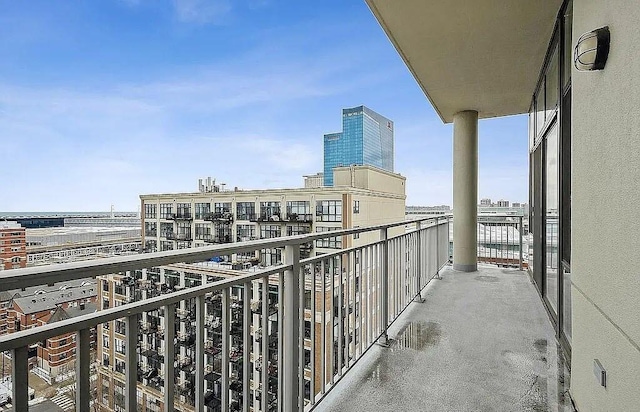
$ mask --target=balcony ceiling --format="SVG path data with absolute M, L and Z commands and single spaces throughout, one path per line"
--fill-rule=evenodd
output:
M 511 1 L 497 0 L 405 0 L 401 1 L 385 0 L 365 0 L 426 95 L 444 122 L 451 122 L 455 113 L 462 110 L 478 110 L 480 119 L 517 114 L 527 112 L 553 30 L 556 15 L 562 4 L 561 0 L 532 1 L 528 0 Z

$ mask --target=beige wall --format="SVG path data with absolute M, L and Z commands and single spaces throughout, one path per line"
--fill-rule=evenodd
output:
M 611 32 L 611 50 L 605 70 L 597 72 L 573 72 L 572 201 L 572 259 L 573 337 L 571 391 L 579 411 L 631 411 L 640 409 L 640 220 L 637 214 L 640 197 L 640 56 L 638 49 L 640 43 L 640 6 L 636 0 L 574 0 L 573 42 L 583 33 L 608 24 Z M 593 373 L 593 361 L 598 358 L 607 372 L 608 384 L 606 388 L 600 387 Z
M 377 191 L 386 193 L 390 193 L 404 196 L 406 188 L 406 178 L 398 174 L 386 171 L 369 166 L 354 166 L 350 167 L 340 167 L 334 169 L 334 187 L 346 186 Z

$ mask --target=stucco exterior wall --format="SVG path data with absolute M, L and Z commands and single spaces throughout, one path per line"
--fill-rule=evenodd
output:
M 640 404 L 640 254 L 640 220 L 637 215 L 640 198 L 640 59 L 639 3 L 633 0 L 574 0 L 573 46 L 582 33 L 607 25 L 611 32 L 611 50 L 605 70 L 596 72 L 573 72 L 572 195 L 572 258 L 573 336 L 571 393 L 580 411 L 637 411 Z M 607 372 L 607 388 L 600 386 L 593 373 L 593 360 L 598 358 Z

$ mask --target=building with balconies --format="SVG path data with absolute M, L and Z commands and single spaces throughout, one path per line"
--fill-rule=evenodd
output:
M 223 244 L 258 239 L 265 239 L 388 223 L 400 220 L 404 216 L 405 194 L 405 177 L 369 165 L 335 168 L 334 186 L 293 189 L 216 191 L 174 194 L 142 195 L 144 245 L 147 251 L 170 250 L 201 246 L 207 244 Z M 318 241 L 305 246 L 302 251 L 304 256 L 310 256 L 315 253 L 326 253 L 336 249 L 346 248 L 371 240 L 348 237 Z M 229 262 L 258 260 L 266 267 L 282 262 L 282 249 L 266 249 L 257 254 L 244 254 L 220 257 Z

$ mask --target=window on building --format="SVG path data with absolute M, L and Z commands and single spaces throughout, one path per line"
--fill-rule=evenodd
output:
M 155 240 L 146 240 L 145 243 L 146 252 L 151 253 L 156 252 L 157 250 L 157 241 Z
M 190 222 L 180 221 L 181 222 L 177 222 L 177 234 L 178 240 L 191 240 L 192 237 L 191 232 L 191 224 Z
M 261 228 L 261 237 L 262 239 L 266 239 L 280 237 L 281 235 L 281 229 L 280 225 L 262 225 Z
M 341 235 L 336 237 L 328 237 L 316 240 L 316 247 L 323 248 L 333 248 L 338 249 L 342 248 L 342 239 Z M 333 231 L 340 230 L 340 228 L 328 227 L 316 227 L 316 232 L 328 232 Z
M 195 203 L 194 208 L 195 206 L 195 219 L 204 219 L 210 212 L 210 203 Z
M 291 225 L 287 225 L 287 236 L 299 235 L 306 234 L 310 233 L 311 231 L 310 225 L 306 224 L 293 224 Z
M 255 219 L 255 202 L 238 202 L 236 206 L 236 210 L 237 214 L 236 218 L 239 220 L 251 220 Z
M 354 233 L 353 236 L 354 241 L 355 239 L 359 239 L 360 237 L 360 233 Z M 354 226 L 354 230 L 356 228 L 359 228 L 359 226 Z
M 124 362 L 117 359 L 115 359 L 114 368 L 116 372 L 120 373 L 124 373 L 125 371 L 125 364 Z
M 237 225 L 237 241 L 239 242 L 251 240 L 256 238 L 256 227 L 253 225 Z
M 260 202 L 260 218 L 264 220 L 280 220 L 281 216 L 280 202 L 274 201 L 270 201 L 266 202 Z
M 229 202 L 224 202 L 222 203 L 215 203 L 214 206 L 214 212 L 217 213 L 230 213 L 231 211 L 231 203 Z
M 311 206 L 309 201 L 290 201 L 286 203 L 287 213 L 287 218 L 290 220 L 309 220 L 311 216 Z
M 155 204 L 149 204 L 145 203 L 145 219 L 156 219 L 157 215 L 157 205 Z
M 161 203 L 160 206 L 160 218 L 163 219 L 169 219 L 173 217 L 173 205 L 170 203 Z
M 196 223 L 195 226 L 195 239 L 200 240 L 206 240 L 210 238 L 211 236 L 211 228 L 210 224 L 206 223 Z
M 360 211 L 360 201 L 358 200 L 354 200 L 353 203 L 353 212 L 354 214 L 358 214 Z
M 190 203 L 177 203 L 177 207 L 176 216 L 180 218 L 192 218 L 191 210 L 191 206 Z
M 122 340 L 116 338 L 115 340 L 114 338 L 115 344 L 115 350 L 116 352 L 124 355 L 126 351 L 126 349 L 125 342 Z
M 155 237 L 157 234 L 157 222 L 145 222 L 145 236 L 151 236 Z
M 342 222 L 342 200 L 323 200 L 321 201 L 317 201 L 316 206 L 316 216 L 318 221 L 325 222 Z

